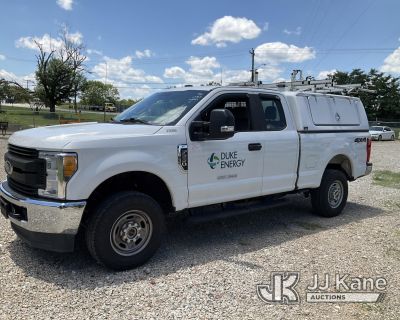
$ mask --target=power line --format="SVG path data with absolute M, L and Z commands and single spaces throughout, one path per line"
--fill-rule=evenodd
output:
M 357 19 L 352 20 L 350 24 L 344 31 L 336 42 L 330 49 L 331 50 L 335 49 L 339 43 L 343 40 L 347 33 L 357 24 L 360 19 L 370 8 L 374 2 L 374 0 L 371 0 L 365 9 L 362 11 L 360 13 L 356 18 Z M 315 69 L 325 60 L 328 55 L 328 54 L 325 56 L 321 58 L 314 67 L 313 69 Z

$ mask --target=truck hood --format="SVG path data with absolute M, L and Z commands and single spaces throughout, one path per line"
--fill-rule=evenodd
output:
M 132 124 L 104 123 L 92 123 L 72 124 L 49 126 L 19 131 L 13 134 L 9 139 L 9 143 L 19 146 L 44 150 L 61 150 L 71 142 L 90 141 L 94 141 L 120 138 L 124 138 L 136 136 L 151 135 L 160 130 L 161 126 L 150 125 Z

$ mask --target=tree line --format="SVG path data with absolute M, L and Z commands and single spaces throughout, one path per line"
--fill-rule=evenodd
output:
M 376 92 L 371 93 L 360 91 L 350 95 L 358 96 L 362 101 L 366 110 L 367 114 L 369 120 L 381 119 L 391 121 L 400 119 L 400 87 L 399 78 L 380 72 L 375 69 L 370 69 L 369 73 L 359 69 L 354 69 L 350 72 L 338 71 L 331 75 L 330 75 L 337 84 L 353 84 L 360 83 L 364 85 L 367 85 Z

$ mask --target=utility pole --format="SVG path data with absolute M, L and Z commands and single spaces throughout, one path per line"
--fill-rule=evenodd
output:
M 254 84 L 255 78 L 255 69 L 254 65 L 255 57 L 255 51 L 253 47 L 249 52 L 251 54 L 252 60 L 251 77 L 251 82 L 253 82 Z

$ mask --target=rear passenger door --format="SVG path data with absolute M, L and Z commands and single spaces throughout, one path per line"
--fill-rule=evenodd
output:
M 297 130 L 295 128 L 293 122 L 286 100 L 277 95 L 273 95 L 259 94 L 259 101 L 260 105 L 263 131 L 263 159 L 264 166 L 262 184 L 262 195 L 290 191 L 294 189 L 297 177 L 297 168 L 299 152 L 299 143 Z

